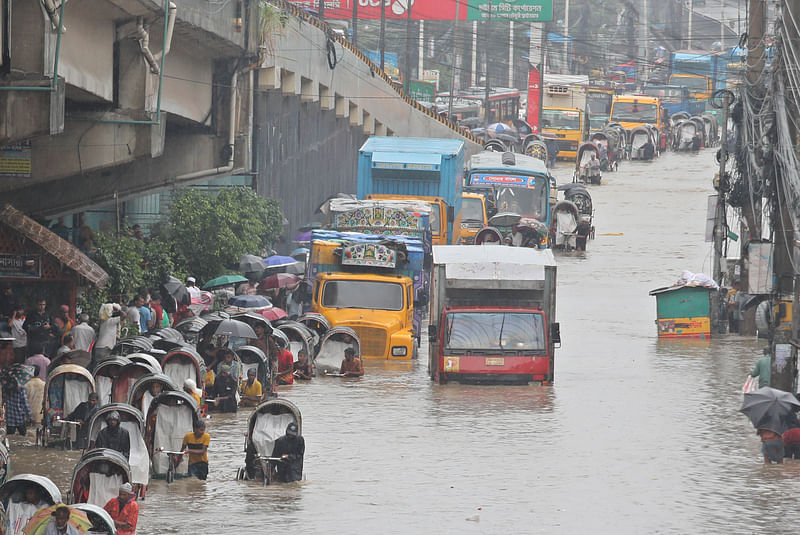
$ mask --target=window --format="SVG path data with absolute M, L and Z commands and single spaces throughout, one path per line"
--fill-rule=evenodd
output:
M 370 309 L 399 311 L 404 309 L 404 294 L 402 285 L 394 283 L 371 281 L 342 280 L 340 281 L 329 281 L 324 284 L 322 295 L 322 306 L 328 308 L 347 308 Z
M 531 313 L 476 312 L 460 312 L 447 315 L 445 348 L 453 350 L 467 350 L 484 351 L 488 350 L 505 351 L 521 351 L 542 350 L 546 349 L 543 318 L 541 314 Z

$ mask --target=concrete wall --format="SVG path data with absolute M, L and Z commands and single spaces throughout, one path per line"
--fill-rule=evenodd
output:
M 110 13 L 104 14 L 99 8 L 105 4 L 94 0 L 71 0 L 65 8 L 64 24 L 67 29 L 62 38 L 59 74 L 65 78 L 66 83 L 81 89 L 106 101 L 111 101 L 113 97 L 113 54 L 115 35 L 115 25 Z
M 480 151 L 479 145 L 472 140 L 460 134 L 449 126 L 412 106 L 360 56 L 337 42 L 335 46 L 337 61 L 334 69 L 330 68 L 327 55 L 327 35 L 320 28 L 296 18 L 291 18 L 284 29 L 283 34 L 275 37 L 276 54 L 264 62 L 265 71 L 260 79 L 261 87 L 280 88 L 284 94 L 302 94 L 304 100 L 311 101 L 321 100 L 323 109 L 335 109 L 337 115 L 349 117 L 352 126 L 362 126 L 366 133 L 380 133 L 384 127 L 397 136 L 415 137 L 457 138 L 466 140 L 468 152 Z
M 174 47 L 165 60 L 164 79 L 164 85 L 162 97 L 162 109 L 199 123 L 206 117 L 211 106 L 212 96 L 213 69 L 212 60 L 205 56 L 201 55 L 199 50 L 190 50 L 186 47 Z
M 261 196 L 281 199 L 284 215 L 289 221 L 290 234 L 310 219 L 317 207 L 328 197 L 338 192 L 356 192 L 356 158 L 358 150 L 367 137 L 363 130 L 352 128 L 347 118 L 337 118 L 333 112 L 322 112 L 319 103 L 302 103 L 299 96 L 284 96 L 278 91 L 269 91 L 260 95 L 256 104 L 257 115 L 255 119 L 258 153 L 258 171 L 257 190 Z

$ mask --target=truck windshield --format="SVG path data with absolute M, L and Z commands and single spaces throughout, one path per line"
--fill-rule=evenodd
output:
M 680 104 L 682 99 L 682 93 L 680 88 L 645 88 L 644 93 L 648 95 L 660 98 L 662 102 L 669 103 Z
M 480 199 L 470 197 L 462 198 L 462 222 L 484 223 L 484 213 L 483 204 Z
M 708 92 L 708 78 L 701 76 L 673 76 L 670 80 L 671 84 L 687 87 L 691 92 Z
M 590 114 L 595 115 L 603 115 L 607 116 L 609 115 L 613 98 L 613 95 L 607 93 L 590 91 L 587 95 L 587 104 Z
M 508 350 L 512 351 L 535 350 L 546 350 L 543 318 L 541 314 L 535 313 L 473 312 L 448 313 L 446 327 L 445 348 L 453 350 Z
M 658 107 L 656 104 L 636 102 L 615 102 L 612 111 L 611 122 L 619 122 L 656 123 L 658 119 Z
M 430 215 L 430 222 L 431 232 L 436 235 L 440 235 L 440 206 L 436 203 L 430 203 L 431 210 Z
M 543 109 L 541 113 L 542 128 L 576 130 L 581 130 L 580 111 Z
M 404 293 L 402 284 L 373 281 L 341 280 L 343 281 L 329 281 L 324 285 L 322 299 L 322 306 L 328 308 L 347 308 L 370 309 L 398 311 L 404 309 Z

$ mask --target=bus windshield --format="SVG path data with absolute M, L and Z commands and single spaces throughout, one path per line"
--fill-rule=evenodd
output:
M 329 281 L 325 283 L 322 296 L 322 306 L 328 308 L 346 308 L 369 309 L 399 311 L 404 309 L 404 293 L 402 284 L 375 281 L 341 280 L 339 281 Z
M 657 123 L 658 118 L 658 106 L 655 104 L 635 102 L 615 102 L 612 111 L 611 122 Z
M 485 215 L 484 212 L 483 204 L 480 199 L 471 197 L 466 197 L 462 199 L 462 216 L 461 218 L 462 222 L 470 222 L 474 223 L 477 222 L 483 224 Z
M 540 176 L 528 176 L 476 171 L 470 174 L 468 184 L 475 187 L 484 187 L 492 185 L 495 195 L 495 207 L 500 212 L 512 212 L 520 215 L 537 219 L 544 222 L 546 221 L 549 196 L 545 185 L 548 179 Z
M 607 116 L 609 115 L 613 98 L 613 95 L 606 93 L 589 91 L 587 95 L 587 103 L 590 115 L 603 115 Z
M 543 128 L 574 130 L 581 130 L 580 112 L 569 110 L 561 110 L 543 109 L 541 112 L 541 123 Z
M 537 313 L 483 312 L 458 312 L 447 315 L 445 342 L 445 348 L 452 350 L 487 350 L 507 351 L 546 350 L 543 316 Z

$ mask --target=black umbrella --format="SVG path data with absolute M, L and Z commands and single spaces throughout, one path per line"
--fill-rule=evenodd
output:
M 178 279 L 172 276 L 168 276 L 165 282 L 162 284 L 160 289 L 162 294 L 162 298 L 169 296 L 173 298 L 177 304 L 187 305 L 187 306 L 191 304 L 191 297 L 185 285 Z
M 260 272 L 266 269 L 267 265 L 262 258 L 254 255 L 242 255 L 240 258 L 239 271 L 245 273 Z
M 744 401 L 740 411 L 746 415 L 756 429 L 767 429 L 779 434 L 782 434 L 797 423 L 797 418 L 795 414 L 800 408 L 800 402 L 792 393 L 779 390 L 769 387 L 761 387 L 757 391 L 744 394 Z
M 219 321 L 219 322 L 213 332 L 214 335 L 222 335 L 243 338 L 257 339 L 257 336 L 252 327 L 246 323 L 237 320 L 227 319 Z

